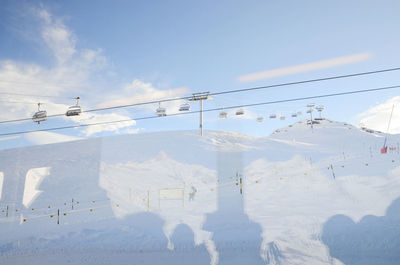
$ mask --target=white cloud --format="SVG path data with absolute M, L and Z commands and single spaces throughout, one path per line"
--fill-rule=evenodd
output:
M 372 57 L 372 53 L 362 53 L 358 54 L 319 61 L 281 68 L 253 73 L 248 74 L 238 77 L 238 82 L 251 82 L 263 80 L 276 77 L 284 76 L 306 72 L 328 68 L 364 61 Z
M 38 16 L 43 20 L 42 37 L 47 45 L 52 51 L 58 62 L 58 63 L 63 64 L 69 60 L 76 52 L 75 46 L 76 42 L 76 38 L 72 32 L 63 24 L 61 20 L 53 19 L 52 15 L 46 10 L 42 9 L 38 11 Z
M 15 136 L 3 137 L 0 138 L 0 141 L 5 141 L 12 140 L 20 138 L 20 136 L 18 135 Z
M 74 137 L 62 134 L 51 132 L 34 132 L 25 135 L 25 139 L 26 139 L 32 143 L 40 145 L 45 144 L 73 141 L 81 139 L 82 138 Z
M 94 98 L 106 98 L 110 101 L 96 105 L 99 108 L 140 102 L 181 96 L 189 92 L 188 88 L 184 87 L 169 89 L 160 89 L 147 82 L 137 79 L 107 92 L 100 93 L 93 84 L 92 80 L 109 72 L 108 62 L 101 49 L 78 49 L 77 44 L 78 40 L 73 31 L 68 28 L 61 19 L 56 18 L 47 9 L 34 9 L 34 14 L 40 21 L 38 27 L 40 31 L 37 35 L 44 47 L 49 50 L 54 59 L 54 63 L 50 66 L 45 66 L 30 62 L 19 62 L 11 60 L 0 61 L 0 89 L 5 92 L 44 96 L 31 96 L 22 98 L 16 95 L 5 95 L 4 101 L 0 102 L 0 120 L 7 120 L 31 117 L 37 109 L 37 102 L 44 103 L 41 109 L 47 110 L 48 115 L 65 113 L 69 106 L 75 104 L 72 97 L 81 96 L 80 104 L 84 111 L 91 108 L 89 104 L 93 103 Z M 108 122 L 118 120 L 127 120 L 126 122 L 114 123 L 83 127 L 78 130 L 84 135 L 89 136 L 104 131 L 137 133 L 137 129 L 131 127 L 136 125 L 135 121 L 129 118 L 128 110 L 114 110 L 113 113 L 102 113 L 88 112 L 76 117 L 67 117 L 63 116 L 60 118 L 80 124 Z M 172 114 L 178 112 L 179 105 L 184 102 L 175 101 L 163 104 L 167 109 L 167 114 Z M 39 143 L 45 143 L 49 135 L 40 137 L 32 135 L 28 138 Z M 157 108 L 157 104 L 140 107 L 153 112 Z M 10 101 L 23 101 L 27 104 L 15 104 Z M 45 96 L 52 96 L 63 97 L 59 99 Z M 94 94 L 99 95 L 93 98 Z
M 110 101 L 104 102 L 98 105 L 99 108 L 103 108 L 121 105 L 126 105 L 149 101 L 155 101 L 159 99 L 171 98 L 183 96 L 189 92 L 189 89 L 185 87 L 181 87 L 167 90 L 161 90 L 154 87 L 151 83 L 147 83 L 137 79 L 134 79 L 132 82 L 123 86 L 123 91 L 116 97 L 112 97 Z M 183 102 L 175 101 L 167 102 L 162 105 L 167 108 L 167 114 L 170 114 L 178 112 L 179 105 Z M 144 105 L 140 108 L 145 108 L 153 111 L 157 108 L 156 105 Z
M 356 119 L 367 127 L 379 131 L 386 132 L 388 125 L 393 105 L 394 107 L 392 119 L 390 125 L 389 133 L 400 133 L 400 95 L 392 98 L 381 104 L 379 104 L 356 116 Z
M 78 117 L 74 117 L 71 119 L 79 119 L 79 124 L 89 124 L 106 122 L 110 122 L 122 120 L 126 120 L 127 121 L 107 124 L 103 124 L 84 127 L 83 133 L 88 136 L 104 131 L 119 132 L 120 129 L 130 127 L 136 125 L 135 121 L 126 116 L 115 113 L 100 114 L 94 113 L 88 113 L 84 113 Z
M 36 102 L 44 102 L 42 109 L 47 110 L 48 115 L 54 114 L 65 113 L 68 107 L 76 102 L 67 97 L 78 96 L 82 97 L 81 104 L 84 111 L 91 102 L 90 97 L 96 90 L 91 84 L 90 80 L 93 76 L 106 70 L 107 60 L 100 49 L 95 50 L 89 49 L 76 49 L 77 39 L 73 32 L 59 19 L 55 18 L 46 9 L 35 9 L 33 14 L 41 20 L 39 25 L 41 42 L 50 50 L 56 62 L 50 67 L 45 67 L 34 63 L 9 60 L 0 61 L 0 87 L 2 91 L 11 93 L 9 96 L 5 94 L 0 106 L 0 120 L 6 120 L 30 117 L 37 109 Z M 103 122 L 117 120 L 130 120 L 127 116 L 114 113 L 103 114 L 93 113 L 84 113 L 80 116 L 71 118 L 64 115 L 63 119 L 72 121 L 81 124 Z M 122 128 L 129 128 L 136 123 L 131 120 L 127 122 L 85 127 L 82 132 L 87 136 L 103 131 L 112 131 L 117 132 Z M 60 138 L 58 134 L 53 135 L 41 133 L 28 135 L 29 139 L 40 144 L 75 139 L 64 136 Z M 35 95 L 44 95 L 38 96 L 21 97 L 12 93 Z M 13 101 L 22 101 L 26 104 L 14 104 Z M 59 95 L 60 99 L 46 97 Z
M 128 129 L 124 129 L 123 132 L 125 134 L 135 134 L 140 133 L 138 132 L 142 130 L 142 128 L 126 128 Z
M 0 107 L 0 119 L 3 120 L 28 117 L 33 114 L 36 109 L 36 105 L 28 103 L 47 102 L 48 113 L 52 112 L 51 105 L 57 105 L 54 100 L 46 96 L 61 96 L 65 97 L 55 101 L 62 101 L 69 105 L 67 97 L 75 96 L 82 96 L 82 94 L 91 92 L 89 82 L 91 76 L 96 72 L 104 68 L 107 60 L 102 54 L 102 50 L 93 50 L 87 49 L 77 50 L 75 46 L 76 38 L 72 32 L 63 24 L 61 20 L 54 19 L 50 13 L 45 9 L 35 10 L 35 15 L 40 18 L 40 23 L 41 35 L 39 35 L 45 45 L 51 52 L 55 59 L 55 64 L 51 67 L 46 67 L 30 62 L 18 62 L 11 60 L 6 60 L 0 61 L 0 87 L 3 92 L 33 95 L 44 95 L 35 97 L 31 96 L 22 98 L 16 95 L 4 95 L 4 100 Z M 6 101 L 24 101 L 29 104 L 15 104 Z

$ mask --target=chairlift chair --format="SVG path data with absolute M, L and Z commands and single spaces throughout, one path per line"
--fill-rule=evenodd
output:
M 219 118 L 225 118 L 226 120 L 228 113 L 227 115 L 227 111 L 226 113 L 223 109 L 219 114 Z
M 258 121 L 256 122 L 263 122 L 264 118 L 262 116 L 258 116 L 256 120 Z
M 313 103 L 307 104 L 307 107 L 310 108 L 316 107 L 315 106 L 315 104 Z
M 280 120 L 285 120 L 285 116 L 280 116 Z
M 69 107 L 66 113 L 66 116 L 76 116 L 81 114 L 82 110 L 80 106 L 79 105 L 79 101 L 80 97 L 77 97 L 76 100 L 77 100 L 76 105 L 72 106 Z
M 277 117 L 276 114 L 270 114 L 269 117 L 271 119 L 275 119 Z
M 38 111 L 34 113 L 33 117 L 32 118 L 33 121 L 38 123 L 39 125 L 41 121 L 43 121 L 47 120 L 47 111 L 43 110 L 40 110 L 40 107 L 41 103 L 38 103 Z
M 156 110 L 156 114 L 161 117 L 162 116 L 166 116 L 166 109 L 163 107 L 161 107 L 161 103 L 159 101 L 159 106 Z
M 292 117 L 294 118 L 297 117 L 297 113 L 292 113 L 291 116 Z
M 301 110 L 300 112 L 299 110 L 296 114 L 298 115 L 296 116 L 301 116 L 302 114 Z
M 235 114 L 238 115 L 243 115 L 244 113 L 244 112 L 243 108 L 239 108 L 236 112 Z
M 185 103 L 181 105 L 180 106 L 179 111 L 189 111 L 190 109 L 190 104 L 186 103 Z

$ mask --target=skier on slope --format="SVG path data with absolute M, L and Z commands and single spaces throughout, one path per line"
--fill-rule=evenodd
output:
M 193 201 L 196 193 L 197 191 L 197 189 L 193 186 L 191 186 L 191 192 L 189 192 L 189 201 Z

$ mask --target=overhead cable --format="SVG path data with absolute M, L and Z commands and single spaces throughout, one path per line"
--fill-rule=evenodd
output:
M 398 88 L 400 88 L 400 84 L 395 86 L 392 86 L 376 88 L 362 90 L 358 90 L 319 95 L 303 97 L 287 99 L 256 103 L 245 104 L 233 106 L 224 107 L 208 109 L 203 110 L 203 112 L 208 112 L 219 111 L 229 109 L 267 105 L 307 100 L 347 95 L 387 90 Z M 44 129 L 30 130 L 13 132 L 5 133 L 1 133 L 0 136 L 4 136 L 22 134 L 37 132 L 52 131 L 59 130 L 76 128 L 92 126 L 109 124 L 125 122 L 152 119 L 164 117 L 168 117 L 184 115 L 192 114 L 201 112 L 198 110 L 196 111 L 184 112 L 172 114 L 165 116 L 150 116 L 140 117 L 129 119 L 117 120 L 113 121 L 101 122 L 85 124 L 72 125 L 70 126 L 56 127 Z
M 287 86 L 318 82 L 359 76 L 375 74 L 396 71 L 400 70 L 400 66 L 396 68 L 391 68 L 357 73 L 327 77 L 315 79 L 311 79 L 299 81 L 284 83 L 275 84 L 271 85 L 247 88 L 234 90 L 230 90 L 218 92 L 211 93 L 208 95 L 213 96 L 234 93 L 245 92 L 264 89 L 271 88 Z M 187 100 L 193 97 L 191 96 L 187 96 L 183 97 L 180 97 L 142 102 L 130 104 L 122 105 L 100 108 L 84 110 L 82 112 L 94 112 L 115 109 L 131 107 L 157 103 L 162 102 L 166 102 L 180 100 Z M 28 118 L 23 118 L 11 120 L 0 121 L 0 124 L 25 121 L 31 120 L 31 117 Z M 64 116 L 66 113 L 62 113 L 58 114 L 47 115 L 48 118 L 55 117 Z

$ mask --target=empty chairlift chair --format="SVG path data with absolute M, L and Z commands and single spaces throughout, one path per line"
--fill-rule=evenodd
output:
M 297 113 L 292 113 L 291 116 L 292 117 L 294 118 L 297 117 Z
M 156 110 L 156 114 L 160 117 L 162 116 L 166 116 L 166 109 L 163 107 L 161 107 L 161 103 L 159 101 L 159 106 Z
M 264 120 L 265 119 L 261 116 L 258 116 L 256 120 L 258 121 L 256 122 L 263 122 Z
M 179 111 L 189 111 L 190 109 L 190 105 L 187 103 L 180 105 Z
M 225 118 L 226 120 L 228 113 L 227 115 L 227 111 L 226 113 L 223 109 L 219 114 L 219 118 Z
M 270 114 L 269 117 L 271 119 L 275 119 L 277 117 L 276 114 Z
M 36 112 L 35 113 L 32 118 L 33 121 L 38 123 L 39 125 L 40 123 L 41 122 L 47 120 L 47 111 L 43 110 L 40 110 L 40 107 L 41 103 L 38 103 L 38 111 Z
M 283 116 L 280 116 L 280 120 L 285 120 L 285 116 L 281 115 Z
M 238 115 L 243 115 L 244 113 L 244 112 L 243 108 L 239 108 L 236 112 L 235 114 Z
M 80 106 L 79 105 L 79 99 L 81 98 L 77 97 L 76 100 L 77 100 L 76 105 L 69 107 L 66 113 L 66 116 L 76 116 L 81 114 L 82 110 Z

